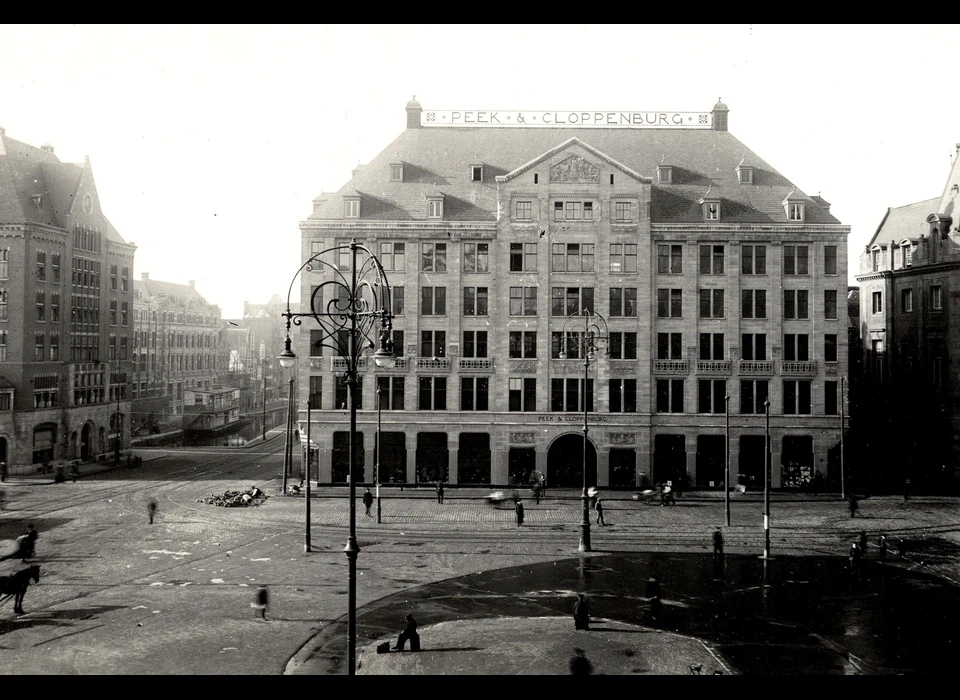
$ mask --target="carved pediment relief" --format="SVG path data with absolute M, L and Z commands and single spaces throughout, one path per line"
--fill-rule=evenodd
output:
M 573 155 L 550 167 L 550 181 L 558 183 L 568 182 L 573 183 L 595 183 L 599 181 L 599 168 L 580 156 Z

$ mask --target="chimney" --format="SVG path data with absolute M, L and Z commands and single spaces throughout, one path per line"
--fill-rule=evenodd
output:
M 47 143 L 46 143 L 41 146 L 41 149 L 52 154 L 54 153 L 54 148 L 51 144 Z
M 141 275 L 142 280 L 145 280 L 143 281 L 149 280 L 149 272 L 142 272 Z
M 729 109 L 718 97 L 718 101 L 714 107 L 712 112 L 713 116 L 713 130 L 718 131 L 728 131 L 728 115 Z
M 416 101 L 415 94 L 412 100 L 406 104 L 407 120 L 407 129 L 417 129 L 422 128 L 421 120 L 422 108 L 419 102 Z

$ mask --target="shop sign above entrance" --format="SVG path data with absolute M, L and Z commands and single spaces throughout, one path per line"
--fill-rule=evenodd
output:
M 425 127 L 444 126 L 475 127 L 524 127 L 631 128 L 712 129 L 712 114 L 701 112 L 653 111 L 605 111 L 529 110 L 426 110 L 421 113 L 421 125 Z

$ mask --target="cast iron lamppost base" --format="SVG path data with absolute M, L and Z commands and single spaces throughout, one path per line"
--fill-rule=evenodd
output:
M 286 334 L 283 351 L 279 355 L 281 365 L 292 368 L 297 358 L 291 347 L 290 329 L 292 324 L 301 325 L 303 318 L 312 318 L 321 328 L 321 338 L 310 345 L 331 348 L 346 366 L 344 373 L 349 396 L 350 422 L 348 460 L 349 486 L 349 533 L 344 552 L 348 559 L 348 675 L 356 675 L 356 562 L 360 550 L 356 537 L 355 449 L 358 378 L 363 352 L 376 348 L 373 358 L 378 367 L 393 368 L 396 360 L 392 347 L 392 302 L 390 288 L 381 263 L 373 253 L 354 239 L 347 245 L 335 246 L 314 254 L 303 263 L 290 283 L 286 311 L 281 315 L 286 318 Z M 294 282 L 303 270 L 313 271 L 315 267 L 322 275 L 320 284 L 312 287 L 304 306 L 309 311 L 297 313 L 291 311 L 290 298 Z M 373 341 L 378 324 L 379 344 Z

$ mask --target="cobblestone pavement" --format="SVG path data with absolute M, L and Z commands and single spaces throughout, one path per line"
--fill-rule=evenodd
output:
M 305 498 L 279 496 L 276 463 L 239 468 L 232 476 L 192 482 L 152 479 L 114 501 L 95 497 L 108 479 L 138 480 L 138 474 L 86 473 L 77 483 L 53 484 L 39 477 L 4 483 L 9 507 L 0 514 L 0 536 L 10 539 L 27 519 L 38 523 L 41 581 L 27 589 L 24 615 L 14 615 L 10 601 L 0 606 L 0 672 L 18 674 L 266 674 L 326 672 L 311 666 L 310 641 L 346 615 L 347 560 L 343 552 L 350 512 L 345 487 L 321 489 L 311 501 L 311 551 L 305 552 Z M 483 499 L 485 491 L 448 487 L 444 505 L 437 504 L 431 489 L 406 489 L 382 488 L 382 524 L 356 506 L 356 530 L 361 549 L 357 567 L 358 609 L 410 588 L 474 573 L 578 556 L 581 509 L 577 491 L 552 490 L 539 505 L 525 497 L 526 524 L 517 528 L 512 510 L 492 508 Z M 894 545 L 901 537 L 910 541 L 912 554 L 893 565 L 924 568 L 954 582 L 960 581 L 960 510 L 957 499 L 931 497 L 863 499 L 857 518 L 850 518 L 844 502 L 835 497 L 805 497 L 774 494 L 771 506 L 771 547 L 777 553 L 844 556 L 851 541 L 863 528 L 872 542 L 883 531 Z M 710 551 L 713 528 L 723 524 L 728 554 L 761 552 L 764 537 L 761 494 L 736 494 L 731 497 L 731 526 L 724 525 L 724 500 L 716 494 L 689 494 L 673 508 L 633 501 L 628 492 L 604 492 L 606 527 L 591 528 L 594 552 Z M 223 508 L 197 503 L 197 497 L 254 484 L 275 495 L 258 508 Z M 250 603 L 259 584 L 272 591 L 268 623 L 257 621 Z M 60 509 L 37 518 L 50 495 L 77 494 Z M 155 494 L 160 505 L 156 524 L 147 524 L 145 500 Z M 1 562 L 3 575 L 21 567 L 18 561 Z M 163 450 L 140 452 L 164 465 Z

